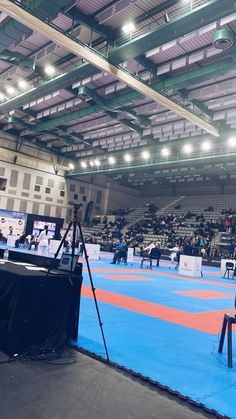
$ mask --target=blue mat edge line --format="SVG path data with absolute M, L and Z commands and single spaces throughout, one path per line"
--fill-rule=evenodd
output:
M 230 419 L 230 417 L 221 414 L 215 410 L 209 408 L 202 403 L 197 402 L 189 397 L 184 395 L 177 391 L 171 389 L 170 387 L 163 385 L 159 382 L 132 370 L 126 367 L 113 362 L 108 359 L 106 359 L 101 356 L 87 350 L 82 347 L 77 346 L 76 344 L 71 342 L 70 345 L 75 350 L 83 354 L 106 364 L 118 370 L 130 375 L 137 380 L 139 380 L 144 384 L 149 385 L 152 387 L 167 393 L 169 395 L 187 403 L 188 404 L 202 410 L 206 413 L 211 414 L 220 419 Z

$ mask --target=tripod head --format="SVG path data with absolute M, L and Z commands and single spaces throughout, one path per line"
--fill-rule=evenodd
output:
M 73 216 L 72 221 L 77 223 L 78 221 L 78 211 L 80 207 L 81 209 L 82 204 L 74 204 L 73 212 Z

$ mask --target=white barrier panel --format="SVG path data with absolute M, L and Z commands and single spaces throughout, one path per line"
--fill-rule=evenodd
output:
M 49 252 L 50 254 L 54 254 L 55 256 L 55 252 L 56 253 L 61 242 L 60 240 L 50 240 L 49 248 Z M 60 250 L 59 255 L 62 255 L 63 250 L 63 246 Z
M 233 263 L 234 265 L 234 269 L 236 265 L 236 264 L 235 260 L 227 259 L 221 259 L 221 273 L 222 277 L 224 276 L 226 269 L 226 263 L 229 262 Z M 229 278 L 233 278 L 234 271 L 230 271 L 229 274 Z M 226 277 L 228 277 L 228 272 L 227 275 Z
M 182 275 L 186 275 L 194 277 L 199 277 L 201 276 L 202 268 L 202 257 L 199 257 L 182 255 L 180 257 L 179 269 L 179 273 Z
M 7 246 L 12 247 L 16 246 L 15 245 L 15 241 L 17 240 L 17 236 L 13 235 L 9 235 L 7 239 Z
M 127 258 L 127 262 L 133 262 L 134 250 L 133 248 L 128 248 Z
M 86 248 L 87 254 L 90 259 L 96 259 L 98 260 L 100 256 L 100 245 L 94 244 L 86 244 Z M 79 243 L 79 249 L 82 244 L 83 243 Z M 84 258 L 84 254 L 83 252 L 83 256 Z

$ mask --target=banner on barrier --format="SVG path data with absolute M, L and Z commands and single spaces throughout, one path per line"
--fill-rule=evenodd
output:
M 179 273 L 182 275 L 186 275 L 195 277 L 199 277 L 201 276 L 202 268 L 202 257 L 199 257 L 182 255 L 180 257 L 179 269 Z

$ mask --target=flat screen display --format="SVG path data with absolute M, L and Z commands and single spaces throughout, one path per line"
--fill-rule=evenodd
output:
M 78 256 L 74 256 L 73 259 L 73 264 L 72 261 L 72 254 L 63 253 L 58 267 L 59 270 L 70 271 L 71 269 L 71 262 L 72 264 L 72 272 L 74 271 L 76 264 L 78 260 Z
M 45 225 L 48 225 L 48 238 L 53 238 L 54 234 L 55 236 L 56 223 L 52 223 L 43 221 L 35 220 L 33 224 L 33 232 L 34 236 L 35 234 L 37 235 L 43 230 Z

